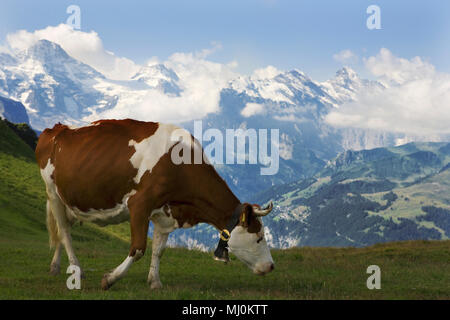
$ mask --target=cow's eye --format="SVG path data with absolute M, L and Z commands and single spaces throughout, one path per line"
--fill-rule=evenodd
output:
M 262 236 L 258 238 L 257 243 L 258 243 L 263 240 L 263 236 Z

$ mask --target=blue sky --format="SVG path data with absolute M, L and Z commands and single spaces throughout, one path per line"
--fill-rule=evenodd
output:
M 361 58 L 377 54 L 383 46 L 396 55 L 409 59 L 415 56 L 421 56 L 443 72 L 450 72 L 450 2 L 441 0 L 421 1 L 342 0 L 290 1 L 267 0 L 235 1 L 141 1 L 134 0 L 122 1 L 48 1 L 1 0 L 0 9 L 0 42 L 4 41 L 6 34 L 22 29 L 32 31 L 65 22 L 68 16 L 66 9 L 71 3 L 81 7 L 81 30 L 87 32 L 93 30 L 99 34 L 107 50 L 141 63 L 154 55 L 163 60 L 175 52 L 192 52 L 211 47 L 213 41 L 221 43 L 222 48 L 210 56 L 211 60 L 224 63 L 237 60 L 239 72 L 249 73 L 256 68 L 272 65 L 283 70 L 299 68 L 317 80 L 329 79 L 341 65 L 332 55 L 347 48 Z M 366 8 L 373 3 L 381 8 L 381 30 L 368 30 L 366 26 Z M 364 68 L 357 64 L 353 68 L 364 74 Z

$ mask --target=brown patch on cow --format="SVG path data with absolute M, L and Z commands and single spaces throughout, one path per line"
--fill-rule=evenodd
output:
M 248 203 L 243 203 L 241 213 L 240 220 L 238 224 L 239 225 L 247 229 L 249 233 L 257 233 L 261 231 L 262 225 L 258 218 L 257 217 L 254 213 L 253 205 L 252 205 Z
M 131 139 L 138 142 L 154 134 L 158 127 L 158 123 L 136 121 L 129 119 L 125 120 L 105 120 L 95 121 L 95 125 L 72 129 L 64 125 L 58 124 L 52 129 L 47 129 L 41 134 L 36 151 L 37 160 L 41 168 L 45 167 L 49 158 L 55 167 L 53 175 L 60 196 L 65 203 L 71 207 L 75 207 L 85 212 L 91 209 L 105 209 L 112 208 L 122 201 L 124 195 L 136 187 L 133 177 L 138 173 L 129 160 L 135 151 L 135 147 L 127 145 Z

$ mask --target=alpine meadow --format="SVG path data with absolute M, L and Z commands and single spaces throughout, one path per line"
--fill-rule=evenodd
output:
M 146 282 L 151 250 L 131 269 L 128 276 L 108 291 L 102 291 L 100 284 L 104 272 L 114 267 L 129 248 L 129 223 L 102 228 L 86 223 L 74 226 L 73 235 L 74 246 L 85 272 L 86 279 L 82 279 L 82 290 L 68 290 L 66 284 L 68 263 L 63 253 L 60 276 L 52 276 L 48 274 L 51 257 L 45 221 L 45 189 L 31 148 L 2 120 L 0 126 L 0 257 L 0 299 L 446 299 L 450 299 L 449 278 L 450 242 L 425 240 L 394 242 L 362 248 L 303 247 L 271 251 L 277 268 L 274 272 L 263 277 L 251 274 L 246 266 L 232 256 L 228 265 L 212 260 L 212 253 L 182 248 L 167 248 L 161 263 L 161 278 L 165 288 L 151 291 Z M 370 290 L 365 286 L 368 275 L 365 271 L 369 265 L 378 265 L 382 271 L 382 290 Z

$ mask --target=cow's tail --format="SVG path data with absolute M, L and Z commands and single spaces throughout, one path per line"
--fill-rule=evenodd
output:
M 49 234 L 49 242 L 50 248 L 54 248 L 55 247 L 58 242 L 59 244 L 58 226 L 51 209 L 50 203 L 51 202 L 47 201 L 47 220 L 46 218 L 48 232 Z

